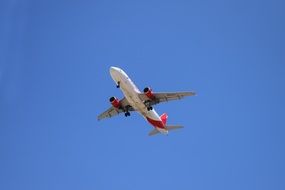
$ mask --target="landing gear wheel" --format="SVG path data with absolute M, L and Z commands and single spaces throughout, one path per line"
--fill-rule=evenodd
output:
M 148 112 L 149 111 L 154 109 L 151 107 L 147 107 Z
M 130 116 L 130 112 L 126 112 L 125 114 L 125 118 L 126 117 Z
M 116 86 L 118 88 L 120 88 L 120 82 L 119 80 Z

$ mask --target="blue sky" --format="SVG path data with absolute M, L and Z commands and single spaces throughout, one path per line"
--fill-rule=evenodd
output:
M 103 190 L 116 189 L 135 189 L 139 190 L 152 189 L 187 189 L 278 190 L 285 190 L 285 120 L 285 45 L 284 1 L 273 0 L 161 1 L 58 1 L 13 0 L 0 2 L 0 189 L 10 190 L 89 189 Z M 135 112 L 128 118 L 120 116 L 98 122 L 95 117 L 110 106 L 108 99 L 112 96 L 122 97 L 122 93 L 118 90 L 109 75 L 109 66 L 118 66 L 125 70 L 140 89 L 150 85 L 155 91 L 170 91 L 195 90 L 199 96 L 156 106 L 156 110 L 161 114 L 167 112 L 169 116 L 168 123 L 185 125 L 184 129 L 165 136 L 147 137 L 148 132 L 153 129 Z

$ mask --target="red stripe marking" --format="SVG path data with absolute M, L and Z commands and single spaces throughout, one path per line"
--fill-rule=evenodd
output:
M 162 121 L 154 120 L 150 118 L 146 117 L 146 118 L 149 123 L 155 127 L 161 128 L 164 129 L 165 127 L 165 126 Z

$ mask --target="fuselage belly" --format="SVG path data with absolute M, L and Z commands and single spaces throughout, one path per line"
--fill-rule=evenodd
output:
M 133 108 L 137 111 L 151 124 L 160 132 L 164 134 L 167 134 L 168 132 L 160 117 L 154 109 L 148 111 L 146 106 L 142 100 L 140 98 L 138 94 L 141 93 L 140 91 L 124 71 L 120 69 L 115 67 L 111 67 L 110 70 L 110 74 L 112 78 L 115 82 L 117 84 L 119 84 L 120 88 L 122 91 L 125 97 Z

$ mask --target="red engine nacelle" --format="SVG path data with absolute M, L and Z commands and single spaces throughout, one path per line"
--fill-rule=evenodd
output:
M 112 106 L 116 108 L 120 108 L 121 105 L 119 99 L 115 98 L 117 97 L 112 97 L 108 100 L 111 102 Z
M 148 98 L 153 100 L 154 98 L 155 100 L 155 97 L 153 93 L 151 88 L 150 87 L 146 87 L 145 89 L 144 87 L 144 93 Z

